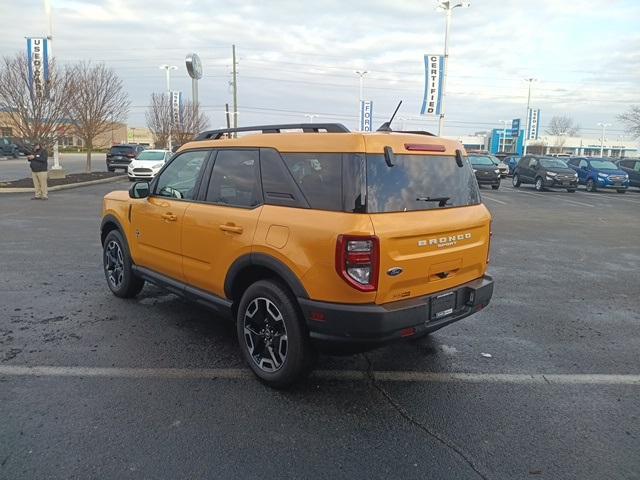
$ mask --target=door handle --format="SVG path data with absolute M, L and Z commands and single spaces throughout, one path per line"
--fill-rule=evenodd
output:
M 219 226 L 220 230 L 231 233 L 234 233 L 239 234 L 243 233 L 243 227 L 234 225 L 235 224 L 223 224 Z
M 177 215 L 170 213 L 166 213 L 162 215 L 161 214 L 161 218 L 166 221 L 176 221 L 177 219 Z

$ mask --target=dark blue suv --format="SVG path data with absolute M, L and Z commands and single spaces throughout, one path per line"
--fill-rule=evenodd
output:
M 568 165 L 577 171 L 579 184 L 585 185 L 587 191 L 594 192 L 598 189 L 614 189 L 619 193 L 625 193 L 629 185 L 629 178 L 628 174 L 606 158 L 573 157 L 567 161 Z

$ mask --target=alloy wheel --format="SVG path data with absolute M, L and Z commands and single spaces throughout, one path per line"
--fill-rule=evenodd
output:
M 288 350 L 288 338 L 283 316 L 280 311 L 272 301 L 263 297 L 253 299 L 246 308 L 243 320 L 244 336 L 246 346 L 253 361 L 261 370 L 271 373 L 279 370 L 285 363 Z
M 110 240 L 105 251 L 105 272 L 106 270 L 108 280 L 114 289 L 119 289 L 124 280 L 124 259 L 122 250 L 119 244 L 114 240 Z

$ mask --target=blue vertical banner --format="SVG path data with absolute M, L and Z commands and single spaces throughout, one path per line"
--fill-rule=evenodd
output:
M 181 126 L 182 122 L 183 105 L 182 104 L 182 91 L 171 91 L 170 94 L 171 110 L 172 120 L 172 124 L 176 127 Z
M 425 85 L 424 96 L 422 106 L 420 113 L 423 115 L 441 115 L 442 93 L 442 88 L 444 80 L 444 55 L 428 55 L 424 55 L 425 75 Z
M 512 138 L 517 138 L 519 135 L 521 121 L 518 117 L 518 119 L 512 119 L 511 134 Z
M 368 132 L 372 132 L 372 127 L 373 117 L 372 119 L 373 111 L 373 101 L 361 101 L 361 107 L 360 116 L 361 120 L 360 131 Z
M 49 67 L 48 38 L 28 37 L 27 42 L 28 83 L 31 95 L 38 98 L 48 97 Z

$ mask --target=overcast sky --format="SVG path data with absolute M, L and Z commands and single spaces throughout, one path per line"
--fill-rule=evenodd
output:
M 357 120 L 358 79 L 353 70 L 366 69 L 365 97 L 374 101 L 374 126 L 383 122 L 400 99 L 404 102 L 398 118 L 404 118 L 405 127 L 436 130 L 435 119 L 419 115 L 424 87 L 423 54 L 443 51 L 444 15 L 435 9 L 435 0 L 305 1 L 106 0 L 98 1 L 51 0 L 53 7 L 54 56 L 62 63 L 84 60 L 104 62 L 115 69 L 124 82 L 132 101 L 129 126 L 144 126 L 144 111 L 151 93 L 165 90 L 164 73 L 157 68 L 165 62 L 180 67 L 172 76 L 172 87 L 191 95 L 191 87 L 183 57 L 193 50 L 203 58 L 204 76 L 200 83 L 200 100 L 214 128 L 224 125 L 224 103 L 230 101 L 231 43 L 238 47 L 239 124 L 303 122 L 306 114 L 318 114 L 317 121 L 340 121 L 353 128 Z M 446 135 L 459 135 L 501 126 L 500 121 L 525 116 L 527 90 L 525 77 L 536 77 L 531 104 L 540 109 L 543 126 L 553 115 L 566 114 L 579 123 L 585 136 L 598 136 L 597 122 L 611 122 L 609 138 L 624 134 L 624 127 L 615 118 L 631 104 L 640 104 L 640 0 L 472 0 L 472 7 L 455 9 L 451 23 Z M 7 55 L 26 48 L 25 36 L 45 36 L 47 26 L 42 0 L 0 0 L 0 54 Z

